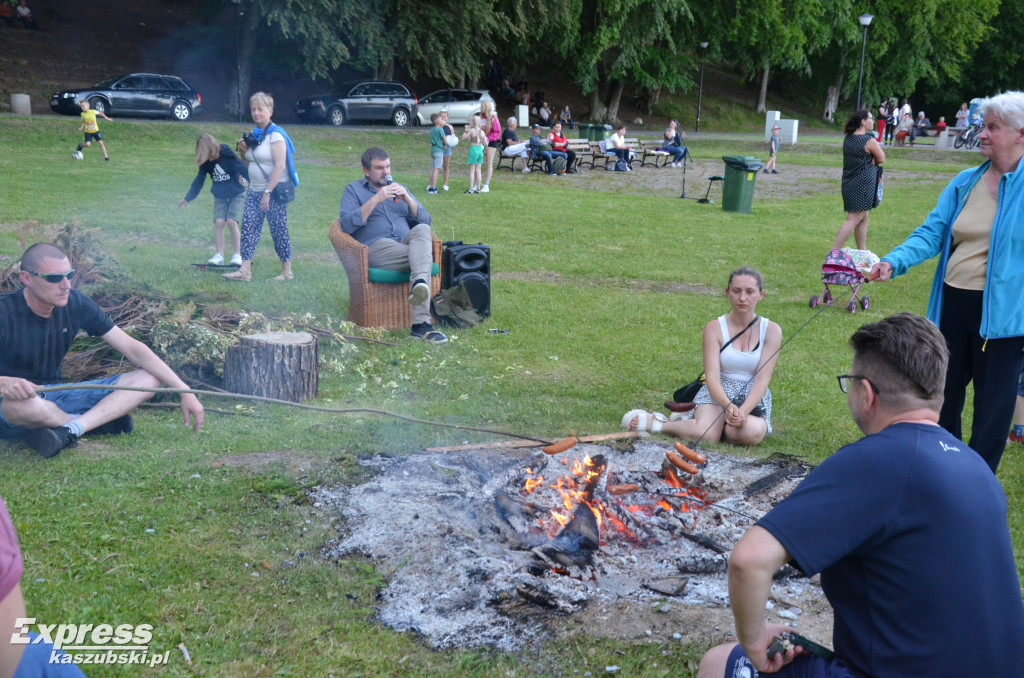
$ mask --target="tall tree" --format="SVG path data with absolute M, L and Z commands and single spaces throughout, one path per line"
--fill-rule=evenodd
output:
M 590 120 L 602 122 L 616 122 L 622 93 L 627 82 L 642 91 L 664 86 L 672 90 L 693 84 L 688 72 L 692 63 L 685 44 L 677 44 L 677 36 L 689 36 L 690 13 L 686 0 L 579 0 L 571 4 L 572 12 L 564 18 L 569 22 L 557 28 L 560 33 L 559 51 L 566 60 L 568 70 L 574 80 L 590 98 Z

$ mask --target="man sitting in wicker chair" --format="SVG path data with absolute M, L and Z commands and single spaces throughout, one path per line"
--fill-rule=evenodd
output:
M 363 152 L 361 160 L 364 179 L 351 182 L 345 189 L 340 204 L 340 219 L 341 229 L 368 248 L 369 263 L 371 267 L 409 273 L 411 281 L 409 300 L 412 312 L 411 336 L 433 343 L 444 343 L 448 339 L 443 333 L 434 329 L 431 323 L 429 282 L 433 263 L 431 221 L 431 216 L 404 186 L 393 182 L 390 172 L 390 158 L 388 152 L 379 147 L 372 147 Z

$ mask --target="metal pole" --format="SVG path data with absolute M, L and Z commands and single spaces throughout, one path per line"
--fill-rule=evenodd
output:
M 874 17 L 870 14 L 863 14 L 858 17 L 858 21 L 863 27 L 863 34 L 858 83 L 856 102 L 856 110 L 861 110 L 861 97 L 865 55 L 866 45 L 866 39 L 868 27 Z
M 696 124 L 695 132 L 699 133 L 700 117 L 701 113 L 702 99 L 703 77 L 704 70 L 705 54 L 708 42 L 701 42 L 700 46 L 702 50 L 701 64 L 699 80 L 699 88 Z
M 240 124 L 242 121 L 242 111 L 240 81 L 240 39 L 239 20 L 240 0 L 231 0 L 235 5 L 236 61 L 236 100 L 237 120 Z
M 856 104 L 856 109 L 861 110 L 861 96 L 863 75 L 866 41 L 867 28 L 865 25 L 863 32 L 862 50 L 860 60 L 860 64 Z

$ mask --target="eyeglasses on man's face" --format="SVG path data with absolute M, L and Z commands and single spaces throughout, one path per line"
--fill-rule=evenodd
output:
M 74 268 L 65 273 L 42 274 L 27 268 L 20 269 L 25 272 L 43 279 L 48 283 L 57 284 L 66 278 L 70 281 L 70 279 L 76 272 Z
M 849 392 L 849 380 L 854 379 L 862 380 L 868 383 L 868 384 L 875 393 L 880 395 L 879 389 L 866 377 L 862 375 L 838 375 L 837 378 L 840 390 L 845 394 Z

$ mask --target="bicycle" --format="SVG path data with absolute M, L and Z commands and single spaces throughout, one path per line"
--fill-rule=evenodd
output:
M 970 127 L 965 129 L 959 133 L 954 141 L 954 148 L 958 149 L 965 147 L 969 150 L 977 148 L 980 144 L 978 137 L 983 129 L 981 125 L 972 124 Z

